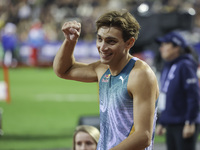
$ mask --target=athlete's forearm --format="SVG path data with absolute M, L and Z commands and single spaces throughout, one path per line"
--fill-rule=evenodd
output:
M 74 49 L 77 41 L 70 41 L 70 42 L 65 39 L 63 43 L 57 53 L 54 59 L 53 66 L 54 71 L 56 74 L 57 75 L 61 77 L 64 74 L 70 69 L 75 61 L 75 59 L 73 55 Z
M 109 150 L 123 150 L 121 149 L 126 150 L 143 150 L 150 145 L 151 141 L 151 135 L 150 133 L 146 131 L 145 133 L 145 131 L 139 132 L 141 131 L 136 131 L 128 137 L 118 145 L 111 149 Z

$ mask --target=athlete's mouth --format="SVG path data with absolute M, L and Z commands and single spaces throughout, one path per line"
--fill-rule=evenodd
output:
M 113 54 L 111 53 L 101 53 L 102 58 L 106 59 L 107 58 Z

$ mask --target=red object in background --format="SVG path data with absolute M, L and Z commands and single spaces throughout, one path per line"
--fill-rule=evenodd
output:
M 10 98 L 10 91 L 9 78 L 9 68 L 5 65 L 3 63 L 4 80 L 6 84 L 6 99 L 7 103 L 10 103 L 11 99 Z
M 30 56 L 30 62 L 31 66 L 37 66 L 37 48 L 32 48 L 32 52 Z

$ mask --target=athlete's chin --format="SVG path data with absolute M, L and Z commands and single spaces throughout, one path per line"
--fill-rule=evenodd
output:
M 101 63 L 109 65 L 107 64 L 110 64 L 112 57 L 113 56 L 108 56 L 110 57 L 104 57 L 106 58 L 102 57 L 100 58 L 101 62 Z
M 109 65 L 110 61 L 108 60 L 100 59 L 102 64 L 104 64 Z

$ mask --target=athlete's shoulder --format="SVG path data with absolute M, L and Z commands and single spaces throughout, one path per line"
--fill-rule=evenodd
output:
M 96 61 L 98 62 L 93 63 L 93 67 L 95 68 L 95 73 L 96 71 L 98 78 L 98 80 L 99 82 L 101 78 L 108 68 L 108 66 L 104 64 L 101 63 L 101 61 Z
M 138 79 L 145 80 L 154 79 L 155 81 L 156 77 L 155 74 L 151 68 L 145 61 L 138 59 L 135 63 L 135 65 L 131 72 L 131 74 L 135 80 L 137 77 L 137 81 Z
M 136 73 L 139 74 L 141 73 L 154 74 L 154 73 L 149 65 L 144 61 L 140 59 L 134 58 L 136 62 L 135 63 L 134 68 L 133 66 L 132 73 L 133 71 L 136 75 Z
M 131 71 L 128 83 L 129 87 L 133 88 L 137 88 L 142 86 L 140 85 L 146 85 L 144 86 L 151 88 L 149 87 L 154 87 L 154 85 L 157 89 L 158 87 L 157 79 L 155 75 L 155 74 L 151 68 L 147 63 L 142 60 L 138 59 L 137 61 L 136 59 L 135 65 Z

